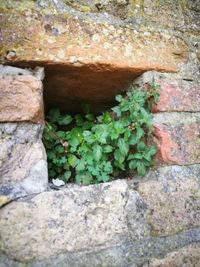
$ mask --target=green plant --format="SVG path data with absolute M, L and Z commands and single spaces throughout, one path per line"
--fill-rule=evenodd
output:
M 52 109 L 47 117 L 48 121 L 45 126 L 43 138 L 47 153 L 49 173 L 50 178 L 59 177 L 65 181 L 73 180 L 77 183 L 87 185 L 93 183 L 107 182 L 126 170 L 134 171 L 141 176 L 143 176 L 152 163 L 152 157 L 156 152 L 156 146 L 148 144 L 148 140 L 152 132 L 152 117 L 151 113 L 152 100 L 157 104 L 158 98 L 158 87 L 153 80 L 151 83 L 147 84 L 147 90 L 136 90 L 127 92 L 125 96 L 117 95 L 115 100 L 119 103 L 115 107 L 99 116 L 95 116 L 90 113 L 87 105 L 84 106 L 85 115 L 77 115 L 73 117 L 69 115 L 62 115 L 58 108 Z

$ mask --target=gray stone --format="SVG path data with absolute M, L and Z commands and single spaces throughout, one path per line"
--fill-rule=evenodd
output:
M 200 225 L 200 165 L 199 165 L 183 166 L 172 166 L 160 168 L 156 171 L 149 172 L 146 176 L 144 181 L 139 184 L 137 190 L 151 212 L 147 222 L 151 225 L 151 236 L 171 235 L 190 228 Z
M 0 123 L 0 139 L 1 143 L 0 150 L 0 195 L 1 197 L 0 204 L 3 205 L 13 199 L 30 194 L 38 193 L 42 191 L 46 190 L 47 186 L 48 178 L 46 156 L 45 150 L 41 140 L 42 136 L 43 126 L 39 124 L 25 123 Z
M 194 255 L 187 254 L 189 258 L 195 260 L 197 248 L 199 244 L 195 245 L 196 242 L 200 242 L 200 228 L 195 228 L 190 230 L 189 230 L 173 236 L 145 239 L 133 242 L 124 243 L 116 246 L 109 247 L 102 249 L 97 248 L 92 251 L 87 252 L 87 251 L 71 253 L 64 253 L 47 259 L 41 260 L 36 259 L 31 262 L 24 263 L 14 260 L 10 259 L 4 253 L 0 253 L 0 266 L 3 267 L 62 267 L 64 266 L 69 267 L 100 267 L 131 267 L 148 266 L 148 262 L 154 262 L 156 258 L 168 258 L 171 254 L 166 254 L 178 249 L 181 252 L 187 250 L 188 247 L 190 252 L 193 248 Z M 178 266 L 171 265 L 170 267 L 182 267 L 182 265 Z M 183 250 L 180 248 L 185 247 Z M 194 267 L 195 265 L 191 266 Z
M 87 251 L 95 255 L 94 251 L 106 250 L 110 247 L 117 246 L 122 250 L 124 254 L 128 245 L 134 243 L 134 249 L 145 251 L 141 246 L 147 246 L 147 248 L 154 246 L 152 242 L 148 243 L 151 237 L 164 236 L 179 233 L 192 227 L 196 227 L 200 225 L 200 203 L 199 199 L 200 169 L 200 165 L 187 166 L 189 167 L 173 166 L 165 167 L 150 171 L 142 181 L 135 178 L 133 181 L 117 180 L 111 183 L 92 185 L 85 187 L 74 185 L 67 185 L 64 189 L 57 191 L 52 191 L 41 193 L 31 198 L 20 199 L 7 205 L 0 210 L 0 219 L 1 239 L 0 243 L 1 251 L 6 253 L 9 258 L 24 262 L 32 262 L 34 259 L 41 260 L 61 254 L 76 253 Z M 187 235 L 183 244 L 196 240 L 194 235 Z M 176 242 L 169 239 L 170 244 L 168 250 L 171 246 L 176 247 Z M 127 265 L 101 265 L 104 266 L 129 266 Z M 140 241 L 145 243 L 136 246 Z M 130 261 L 134 261 L 130 253 Z M 158 242 L 165 242 L 163 238 Z M 114 253 L 113 257 L 119 254 Z M 112 250 L 107 254 L 113 253 Z
M 164 259 L 151 259 L 148 264 L 145 264 L 144 267 L 190 267 L 200 267 L 200 243 L 195 243 L 180 249 L 176 251 L 170 253 L 165 256 Z
M 0 210 L 1 248 L 10 257 L 19 260 L 29 261 L 35 258 L 40 259 L 47 258 L 61 253 L 95 249 L 140 239 L 149 236 L 149 230 L 146 224 L 146 220 L 148 216 L 148 210 L 137 192 L 129 189 L 126 181 L 120 180 L 112 183 L 83 187 L 72 185 L 68 185 L 66 189 L 58 191 L 53 191 L 42 193 L 30 199 L 11 203 Z

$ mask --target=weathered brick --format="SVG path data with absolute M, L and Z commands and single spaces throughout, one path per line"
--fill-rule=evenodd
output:
M 41 77 L 35 76 L 33 72 L 17 68 L 0 66 L 0 122 L 8 122 L 29 121 L 38 122 L 42 121 L 44 117 L 43 106 L 43 97 Z
M 195 81 L 189 81 L 181 79 L 175 74 L 159 73 L 154 71 L 150 71 L 145 73 L 135 80 L 133 84 L 137 84 L 141 86 L 141 87 L 145 87 L 146 83 L 151 81 L 154 77 L 156 84 L 160 85 L 159 95 L 159 99 L 158 104 L 153 106 L 153 112 L 162 112 L 164 111 L 171 112 L 177 111 L 178 112 L 182 111 L 199 112 L 200 110 L 200 89 L 199 84 Z
M 184 165 L 191 164 L 200 163 L 200 113 L 183 113 L 159 113 L 154 116 L 154 131 L 155 141 L 157 142 L 158 152 L 155 159 L 158 164 L 173 164 Z

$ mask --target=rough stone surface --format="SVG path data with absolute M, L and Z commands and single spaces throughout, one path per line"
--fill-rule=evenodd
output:
M 83 250 L 91 250 L 95 247 L 105 247 L 142 238 L 149 235 L 149 230 L 145 222 L 148 213 L 144 205 L 137 192 L 129 191 L 126 181 L 116 181 L 115 183 L 96 186 L 80 187 L 72 185 L 63 191 L 42 193 L 27 201 L 22 201 L 10 203 L 7 207 L 1 209 L 0 213 L 1 245 L 1 250 L 6 252 L 11 257 L 20 261 L 20 259 L 29 260 L 47 258 L 54 255 L 66 252 L 73 252 Z M 134 211 L 138 210 L 137 216 L 134 216 Z
M 68 9 L 60 15 L 60 9 L 65 10 L 65 7 L 61 8 L 62 4 L 44 9 L 39 5 L 33 1 L 22 1 L 22 3 L 17 5 L 12 1 L 3 1 L 0 6 L 2 14 L 0 18 L 2 22 L 1 38 L 2 42 L 0 49 L 0 63 L 25 66 L 33 66 L 40 65 L 45 66 L 46 77 L 44 85 L 45 87 L 45 98 L 48 107 L 59 105 L 62 109 L 70 112 L 75 109 L 80 111 L 80 102 L 85 101 L 91 104 L 92 108 L 97 112 L 104 109 L 113 104 L 115 94 L 123 89 L 136 77 L 142 73 L 149 70 L 168 71 L 176 71 L 178 68 L 178 64 L 186 62 L 188 58 L 188 49 L 186 44 L 180 37 L 171 35 L 166 36 L 160 32 L 145 33 L 145 32 L 132 29 L 124 23 L 115 25 L 103 19 L 100 23 L 96 23 L 70 13 Z M 12 21 L 18 21 L 17 25 Z M 15 9 L 11 8 L 14 4 Z
M 44 127 L 38 124 L 26 123 L 0 123 L 0 143 L 1 141 L 0 150 L 0 204 L 2 205 L 11 200 L 29 194 L 37 193 L 45 190 L 47 186 L 47 181 L 48 177 L 47 170 L 46 154 L 42 143 L 41 138 L 43 128 Z
M 188 113 L 184 112 L 180 113 L 169 113 L 159 113 L 155 115 L 153 120 L 155 141 L 157 142 L 158 150 L 156 157 L 157 163 L 162 164 L 173 164 L 184 165 L 191 164 L 200 163 L 200 139 L 199 135 L 200 129 L 200 113 Z
M 119 180 L 111 183 L 82 187 L 68 184 L 67 188 L 59 191 L 44 192 L 32 198 L 22 199 L 16 202 L 12 202 L 0 210 L 0 219 L 1 239 L 0 243 L 1 251 L 6 253 L 7 257 L 20 261 L 32 261 L 51 257 L 61 254 L 83 251 L 91 251 L 103 249 L 113 246 L 120 246 L 141 240 L 148 240 L 151 236 L 166 235 L 180 232 L 199 225 L 200 220 L 199 181 L 200 165 L 195 165 L 188 167 L 181 167 L 177 166 L 161 168 L 148 174 L 143 182 Z
M 156 84 L 160 86 L 159 93 L 159 99 L 158 104 L 153 106 L 153 112 L 200 112 L 200 88 L 199 84 L 197 80 L 185 80 L 181 78 L 178 74 L 173 74 L 159 73 L 154 71 L 150 71 L 144 73 L 135 80 L 132 86 L 140 86 L 141 88 L 145 88 L 145 84 L 152 80 L 154 77 Z
M 8 67 L 0 66 L 0 122 L 6 122 L 29 121 L 38 122 L 43 120 L 44 116 L 43 111 L 43 96 L 42 87 L 41 76 L 39 77 L 30 71 L 12 67 Z M 36 69 L 36 73 L 42 73 L 42 69 L 38 69 L 38 72 Z
M 85 251 L 84 252 L 66 253 L 58 255 L 57 256 L 42 260 L 35 260 L 32 262 L 26 263 L 18 262 L 14 260 L 10 259 L 4 254 L 0 252 L 0 261 L 1 267 L 52 267 L 56 266 L 61 267 L 65 266 L 68 267 L 100 267 L 98 266 L 106 267 L 110 266 L 115 267 L 135 267 L 142 266 L 149 263 L 150 259 L 161 258 L 165 257 L 166 254 L 181 247 L 186 246 L 194 242 L 200 242 L 200 228 L 195 228 L 190 230 L 189 230 L 173 236 L 164 237 L 147 239 L 129 243 L 125 243 L 119 246 L 115 246 L 102 249 L 97 249 L 94 251 L 89 252 Z
M 153 259 L 146 265 L 145 263 L 144 267 L 184 267 L 182 266 L 191 267 L 199 267 L 200 265 L 200 243 L 197 243 L 190 245 L 178 250 L 168 254 L 167 255 L 164 259 Z
M 200 225 L 200 165 L 192 165 L 187 167 L 175 166 L 161 168 L 156 172 L 147 174 L 145 181 L 139 183 L 137 190 L 139 192 L 151 213 L 148 223 L 151 225 L 151 236 L 170 235 L 178 232 L 187 229 Z

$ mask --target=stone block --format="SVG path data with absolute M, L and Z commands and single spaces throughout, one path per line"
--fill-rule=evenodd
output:
M 133 190 L 129 190 L 125 180 L 119 180 L 112 183 L 101 184 L 84 187 L 73 185 L 68 185 L 66 189 L 59 191 L 44 192 L 30 199 L 13 202 L 4 207 L 0 211 L 0 225 L 1 233 L 0 248 L 11 258 L 19 260 L 28 261 L 35 259 L 39 259 L 48 258 L 63 253 L 83 251 L 91 251 L 115 245 L 119 245 L 132 240 L 137 240 L 149 236 L 149 230 L 145 223 L 148 215 L 148 211 L 142 200 L 137 192 Z
M 1 231 L 0 248 L 9 258 L 24 262 L 48 260 L 51 256 L 58 260 L 58 255 L 68 255 L 64 258 L 70 258 L 69 255 L 76 255 L 71 257 L 72 263 L 75 256 L 81 263 L 81 256 L 85 259 L 97 251 L 101 261 L 104 254 L 108 249 L 108 259 L 113 247 L 121 251 L 120 261 L 123 261 L 126 253 L 126 260 L 133 262 L 136 257 L 139 263 L 144 257 L 151 257 L 152 253 L 160 256 L 159 247 L 164 252 L 175 248 L 180 238 L 170 236 L 175 233 L 182 236 L 182 244 L 187 244 L 199 238 L 189 232 L 185 235 L 183 231 L 200 225 L 200 200 L 199 196 L 200 172 L 200 165 L 187 166 L 189 167 L 173 166 L 163 167 L 148 173 L 143 181 L 134 180 L 130 181 L 118 180 L 111 183 L 87 186 L 67 185 L 63 190 L 44 192 L 35 196 L 14 201 L 0 209 L 0 227 Z M 136 256 L 132 256 L 130 249 L 131 243 L 133 249 Z M 168 236 L 166 243 L 164 238 L 159 236 Z M 95 255 L 91 262 L 99 258 Z M 115 266 L 129 266 L 125 264 Z
M 141 86 L 143 88 L 145 88 L 145 84 L 150 82 L 154 77 L 156 84 L 160 85 L 159 96 L 159 100 L 157 105 L 153 105 L 153 112 L 200 112 L 200 87 L 197 81 L 180 79 L 177 74 L 173 74 L 159 73 L 154 71 L 146 72 L 136 79 L 133 84 Z
M 187 166 L 168 166 L 160 168 L 156 171 L 149 172 L 146 176 L 144 181 L 139 184 L 137 190 L 150 211 L 148 222 L 151 226 L 151 236 L 161 236 L 172 235 L 187 229 L 193 228 L 200 225 L 200 164 L 196 165 Z
M 43 128 L 43 126 L 39 124 L 25 123 L 0 123 L 0 143 L 1 141 L 0 150 L 0 206 L 5 204 L 11 200 L 19 197 L 28 195 L 29 194 L 38 193 L 45 190 L 47 186 L 48 177 L 47 168 L 46 155 L 44 147 L 41 140 Z
M 0 122 L 14 122 L 25 121 L 40 122 L 44 120 L 42 83 L 41 79 L 43 78 L 43 71 L 40 67 L 36 69 L 35 73 L 31 71 L 18 68 L 11 67 L 5 66 L 0 66 Z
M 200 267 L 200 243 L 196 243 L 189 245 L 173 252 L 169 253 L 162 259 L 151 259 L 148 264 L 146 264 L 142 267 L 181 267 L 185 266 L 186 267 Z
M 174 113 L 159 113 L 154 115 L 153 124 L 154 128 L 153 133 L 155 137 L 155 141 L 157 142 L 158 152 L 155 158 L 156 164 L 171 164 L 186 165 L 191 164 L 200 163 L 200 135 L 199 137 L 200 129 L 200 113 L 178 113 L 172 112 Z

